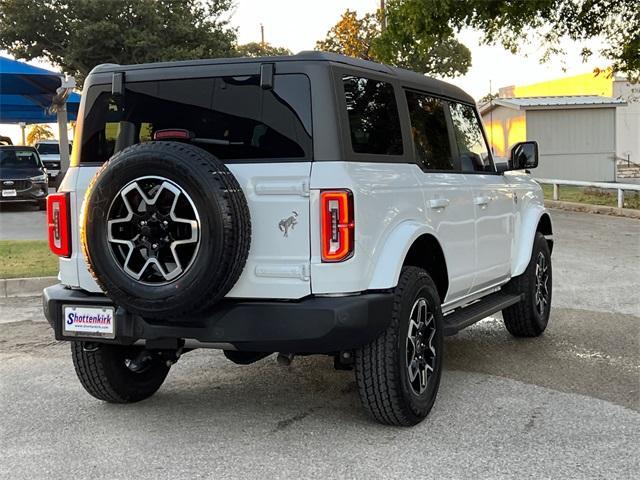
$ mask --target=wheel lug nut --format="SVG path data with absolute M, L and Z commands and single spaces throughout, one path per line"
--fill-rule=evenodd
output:
M 158 244 L 154 243 L 153 245 L 152 243 L 152 248 L 155 249 L 158 247 Z
M 164 220 L 163 223 L 163 225 L 167 226 L 168 225 L 168 221 Z

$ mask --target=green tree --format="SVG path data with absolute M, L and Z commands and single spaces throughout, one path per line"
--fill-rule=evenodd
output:
M 292 55 L 292 53 L 289 49 L 280 47 L 275 47 L 267 43 L 253 42 L 236 46 L 236 55 L 240 57 L 251 57 L 274 56 L 283 56 Z
M 541 61 L 548 61 L 552 56 L 565 54 L 563 43 L 568 39 L 579 41 L 602 38 L 605 44 L 600 53 L 611 62 L 612 71 L 624 73 L 633 81 L 640 79 L 640 5 L 637 0 L 388 0 L 386 14 L 388 27 L 377 40 L 376 48 L 390 55 L 398 54 L 412 56 L 422 50 L 422 44 L 434 38 L 440 38 L 445 42 L 454 38 L 456 33 L 465 26 L 483 31 L 485 44 L 500 44 L 513 53 L 519 52 L 523 45 L 534 45 L 543 47 Z M 580 53 L 585 61 L 594 53 L 585 47 Z
M 31 126 L 26 138 L 27 144 L 30 145 L 34 145 L 37 141 L 42 140 L 50 139 L 55 138 L 50 126 L 45 124 L 35 124 Z
M 73 75 L 81 82 L 94 66 L 101 63 L 116 63 L 125 64 L 199 58 L 233 56 L 236 31 L 229 27 L 227 15 L 232 7 L 232 0 L 0 0 L 0 47 L 18 58 L 28 59 L 43 58 L 61 67 L 65 72 Z
M 493 93 L 489 92 L 479 99 L 478 102 L 479 105 L 489 102 L 500 97 L 498 93 Z
M 358 18 L 356 12 L 347 10 L 327 34 L 325 40 L 317 41 L 316 48 L 320 50 L 329 51 L 367 60 L 373 60 L 429 74 L 453 77 L 465 73 L 471 65 L 471 55 L 469 50 L 452 36 L 424 34 L 417 43 L 410 32 L 404 32 L 391 23 L 394 19 L 387 16 L 385 23 L 381 11 Z M 386 28 L 381 28 L 384 22 Z

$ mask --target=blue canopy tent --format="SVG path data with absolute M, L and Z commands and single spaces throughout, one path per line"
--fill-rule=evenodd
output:
M 46 123 L 57 122 L 59 127 L 61 144 L 68 144 L 67 129 L 67 121 L 77 119 L 80 96 L 72 91 L 75 86 L 75 80 L 58 73 L 32 66 L 28 64 L 0 56 L 0 123 L 19 123 L 23 125 L 31 123 Z M 60 148 L 62 168 L 64 171 L 68 165 L 68 151 Z
M 53 112 L 48 114 L 48 108 L 51 104 L 51 96 L 45 95 L 28 95 L 30 96 L 7 94 L 0 94 L 0 123 L 24 123 L 28 124 L 37 123 L 53 123 L 57 122 L 57 115 Z M 76 119 L 80 100 L 80 95 L 76 93 L 71 93 L 67 100 L 67 104 L 68 120 L 72 121 Z

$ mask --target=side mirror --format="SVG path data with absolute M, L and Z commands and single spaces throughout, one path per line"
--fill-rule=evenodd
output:
M 532 169 L 537 167 L 539 158 L 538 145 L 536 141 L 527 141 L 516 143 L 512 148 L 509 163 L 509 169 L 513 170 Z

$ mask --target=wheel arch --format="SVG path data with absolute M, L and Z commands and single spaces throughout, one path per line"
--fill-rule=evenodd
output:
M 524 214 L 520 223 L 520 231 L 519 240 L 515 248 L 514 255 L 512 261 L 512 269 L 511 276 L 514 277 L 523 273 L 528 265 L 530 259 L 536 233 L 540 232 L 544 235 L 549 245 L 550 252 L 552 251 L 554 242 L 553 237 L 553 227 L 550 214 L 542 207 L 529 210 Z
M 449 280 L 447 266 L 444 252 L 438 239 L 433 230 L 427 226 L 416 222 L 402 222 L 389 236 L 379 256 L 369 288 L 372 290 L 393 288 L 397 285 L 401 272 L 402 267 L 409 265 L 424 268 L 430 275 L 437 287 L 441 302 L 444 302 L 448 290 Z

